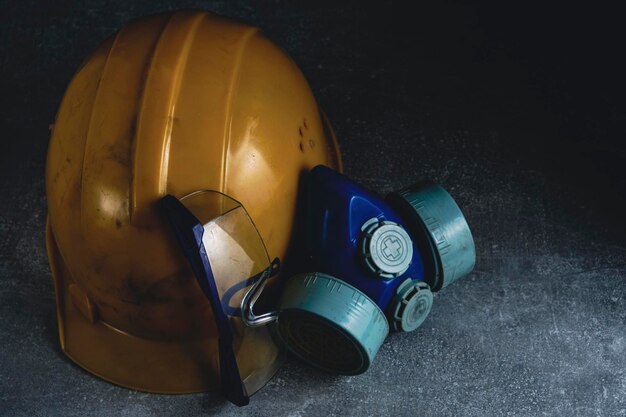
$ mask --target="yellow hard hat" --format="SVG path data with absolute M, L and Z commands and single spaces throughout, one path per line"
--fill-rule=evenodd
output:
M 165 393 L 197 392 L 216 389 L 219 385 L 217 330 L 211 308 L 164 219 L 158 213 L 154 204 L 168 193 L 179 199 L 209 189 L 230 197 L 244 206 L 270 256 L 288 262 L 288 250 L 293 237 L 300 175 L 320 163 L 341 171 L 340 154 L 331 127 L 318 108 L 306 80 L 289 57 L 253 27 L 202 11 L 184 11 L 152 16 L 133 21 L 101 45 L 81 66 L 67 89 L 55 121 L 48 152 L 46 183 L 48 203 L 47 248 L 55 287 L 61 348 L 70 358 L 85 369 L 116 384 L 145 391 Z M 235 339 L 233 348 L 248 394 L 257 391 L 276 372 L 282 354 L 266 327 L 248 328 L 231 316 Z M 217 275 L 218 285 L 228 287 L 239 278 Z M 220 213 L 224 207 L 204 207 Z M 209 198 L 206 204 L 219 204 Z

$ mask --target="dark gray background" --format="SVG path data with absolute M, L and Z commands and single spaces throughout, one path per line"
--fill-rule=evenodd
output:
M 445 2 L 422 3 L 413 10 L 400 3 L 241 1 L 116 1 L 74 2 L 0 1 L 1 134 L 0 147 L 0 415 L 126 416 L 223 414 L 256 416 L 379 415 L 464 416 L 626 416 L 626 167 L 623 40 L 619 10 L 561 5 L 547 6 L 485 4 L 474 6 Z M 472 226 L 477 248 L 476 271 L 437 295 L 431 316 L 417 332 L 389 336 L 369 372 L 357 377 L 328 376 L 291 360 L 244 410 L 207 395 L 164 396 L 134 392 L 104 382 L 73 365 L 58 349 L 53 290 L 44 247 L 45 198 L 44 165 L 50 124 L 72 74 L 89 51 L 133 17 L 180 7 L 206 8 L 259 25 L 297 61 L 335 128 L 343 150 L 346 174 L 382 194 L 426 177 L 441 183 L 455 196 Z

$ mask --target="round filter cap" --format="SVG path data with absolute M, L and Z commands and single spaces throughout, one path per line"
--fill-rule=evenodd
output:
M 471 272 L 475 264 L 476 253 L 473 238 L 467 222 L 460 209 L 452 197 L 441 186 L 433 184 L 426 184 L 407 189 L 398 193 L 393 196 L 395 201 L 403 202 L 407 212 L 412 213 L 419 226 L 429 237 L 435 263 L 435 275 L 432 286 L 434 290 L 438 290 Z
M 392 328 L 397 331 L 403 331 L 408 332 L 417 329 L 424 321 L 430 312 L 433 304 L 433 295 L 427 283 L 421 281 L 417 282 L 407 278 L 398 288 L 395 296 L 390 306 Z
M 320 273 L 308 273 L 294 276 L 287 283 L 279 304 L 280 311 L 277 327 L 279 337 L 293 354 L 309 364 L 329 372 L 350 375 L 360 374 L 368 368 L 390 330 L 386 317 L 381 310 L 370 298 L 354 287 L 332 276 Z
M 411 263 L 413 254 L 413 245 L 409 236 L 402 226 L 390 221 L 380 221 L 376 218 L 372 218 L 365 223 L 362 227 L 362 232 L 361 251 L 365 261 L 366 266 L 377 275 L 384 278 L 391 279 L 403 274 L 409 267 Z

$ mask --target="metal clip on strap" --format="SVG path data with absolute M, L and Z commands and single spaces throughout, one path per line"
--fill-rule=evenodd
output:
M 253 278 L 254 285 L 245 294 L 241 302 L 241 317 L 244 324 L 249 327 L 257 327 L 262 326 L 277 320 L 279 315 L 279 311 L 273 311 L 256 316 L 253 311 L 254 305 L 264 289 L 267 279 L 277 274 L 280 268 L 280 262 L 279 258 L 275 258 L 272 262 L 269 268 L 262 272 L 258 278 L 259 279 Z

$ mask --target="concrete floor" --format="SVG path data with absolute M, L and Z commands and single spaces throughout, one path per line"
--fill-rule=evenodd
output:
M 2 127 L 0 185 L 0 416 L 184 416 L 188 415 L 301 416 L 421 415 L 433 416 L 626 416 L 626 168 L 624 84 L 618 12 L 563 7 L 513 9 L 497 4 L 472 8 L 451 3 L 437 3 L 406 11 L 396 3 L 305 2 L 296 7 L 277 1 L 175 1 L 93 2 L 0 2 L 0 50 Z M 478 259 L 474 273 L 437 294 L 431 315 L 417 332 L 389 336 L 368 373 L 353 377 L 329 376 L 291 359 L 243 410 L 207 394 L 172 396 L 141 393 L 120 388 L 88 374 L 65 358 L 59 349 L 52 284 L 44 246 L 45 216 L 44 167 L 49 125 L 72 74 L 89 51 L 131 18 L 183 6 L 209 9 L 259 25 L 299 63 L 340 139 L 347 175 L 382 194 L 427 177 L 442 184 L 454 195 L 467 217 L 475 237 Z

